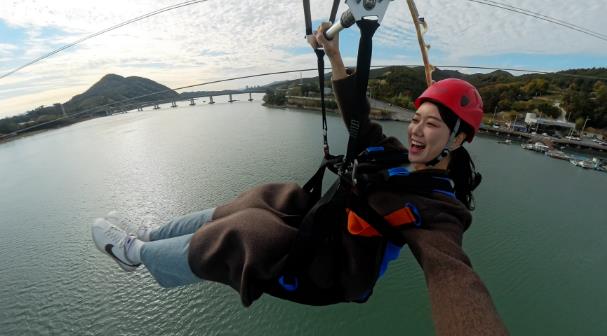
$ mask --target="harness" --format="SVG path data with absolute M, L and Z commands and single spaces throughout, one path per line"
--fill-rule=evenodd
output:
M 361 120 L 365 114 L 365 104 L 372 50 L 372 38 L 388 5 L 389 0 L 345 0 L 351 8 L 343 14 L 340 25 L 344 27 L 351 24 L 353 16 L 361 32 L 357 62 L 357 109 L 353 111 L 351 122 L 348 126 L 349 137 L 346 155 L 331 155 L 327 139 L 327 127 L 324 97 L 324 53 L 323 49 L 314 49 L 317 56 L 321 102 L 324 156 L 319 168 L 303 187 L 310 197 L 309 204 L 311 205 L 299 224 L 297 235 L 283 265 L 280 276 L 262 284 L 266 293 L 295 302 L 312 305 L 325 305 L 348 301 L 365 302 L 371 294 L 377 278 L 385 272 L 388 260 L 396 258 L 405 241 L 400 231 L 403 226 L 422 227 L 422 219 L 416 205 L 409 203 L 403 204 L 403 208 L 385 216 L 381 215 L 369 205 L 368 196 L 377 191 L 401 191 L 406 190 L 418 195 L 428 195 L 438 193 L 455 198 L 453 184 L 444 171 L 432 170 L 417 172 L 410 172 L 402 166 L 409 163 L 407 150 L 387 150 L 382 147 L 369 147 L 361 153 L 357 153 Z M 343 253 L 340 248 L 349 244 L 354 244 L 373 251 L 381 251 L 381 255 L 364 257 L 375 257 L 372 268 L 360 276 L 366 277 L 361 285 L 362 295 L 354 299 L 335 281 L 336 267 L 341 267 L 339 258 Z M 322 194 L 322 182 L 327 168 L 339 177 L 326 193 Z M 307 37 L 312 34 L 309 0 L 303 0 Z M 334 21 L 340 0 L 334 0 L 330 20 Z M 364 14 L 374 14 L 376 20 L 366 18 Z M 377 4 L 376 11 L 370 10 Z M 341 223 L 349 223 L 345 228 Z

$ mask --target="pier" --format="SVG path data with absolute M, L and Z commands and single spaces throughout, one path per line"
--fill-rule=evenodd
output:
M 486 125 L 482 125 L 478 133 L 486 134 L 501 138 L 514 139 L 524 142 L 535 141 L 544 143 L 549 142 L 557 146 L 562 147 L 562 146 L 578 150 L 607 153 L 607 146 L 604 146 L 594 143 L 587 139 L 583 139 L 579 141 L 542 135 L 516 131 L 505 128 L 496 128 Z

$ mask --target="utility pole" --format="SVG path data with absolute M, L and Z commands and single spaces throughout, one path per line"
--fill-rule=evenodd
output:
M 519 114 L 515 115 L 515 119 L 513 123 L 512 122 L 510 130 L 513 131 L 516 123 L 518 119 L 518 115 Z
M 592 120 L 588 117 L 587 116 L 584 123 L 580 134 L 580 139 L 583 135 L 583 133 L 586 126 L 587 121 L 590 120 Z
M 497 111 L 498 106 L 496 104 L 492 118 L 491 124 L 493 125 L 494 124 Z

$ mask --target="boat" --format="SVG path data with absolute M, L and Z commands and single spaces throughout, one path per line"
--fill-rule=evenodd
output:
M 576 166 L 586 169 L 590 169 L 599 170 L 603 167 L 603 163 L 599 159 L 595 158 L 590 159 L 592 160 L 587 159 L 581 160 L 571 159 L 570 162 L 571 163 Z
M 526 144 L 521 144 L 521 147 L 524 149 L 531 150 L 533 145 L 532 144 L 524 143 Z
M 527 143 L 529 144 L 523 144 L 520 146 L 524 149 L 532 150 L 538 152 L 544 153 L 548 151 L 550 148 L 550 147 L 540 142 L 537 142 L 533 144 Z
M 512 143 L 513 142 L 509 139 L 504 139 L 506 140 L 501 140 L 497 141 L 497 143 L 504 144 L 508 144 L 508 145 Z
M 544 153 L 546 155 L 552 158 L 564 160 L 570 160 L 571 158 L 570 156 L 563 152 L 559 150 L 550 150 Z

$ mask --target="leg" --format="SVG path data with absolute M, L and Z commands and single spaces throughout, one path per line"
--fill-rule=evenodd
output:
M 181 286 L 197 283 L 202 281 L 202 279 L 193 274 L 188 263 L 188 256 L 189 244 L 193 234 L 187 234 L 176 237 L 163 239 L 155 241 L 145 242 L 141 248 L 140 255 L 142 261 L 159 285 L 166 288 Z
M 181 217 L 175 218 L 162 226 L 154 228 L 149 232 L 149 241 L 156 241 L 181 236 L 191 234 L 195 232 L 204 224 L 208 222 L 212 219 L 215 208 L 208 209 L 188 214 Z M 138 232 L 138 237 L 141 238 L 143 237 Z
M 102 218 L 97 218 L 92 226 L 92 238 L 98 249 L 109 256 L 124 270 L 128 272 L 135 271 L 142 263 L 146 265 L 151 274 L 162 287 L 175 287 L 200 282 L 200 278 L 193 274 L 188 263 L 188 251 L 192 234 L 186 234 L 175 237 L 149 242 L 144 242 L 136 238 L 133 234 L 129 234 L 121 228 Z

